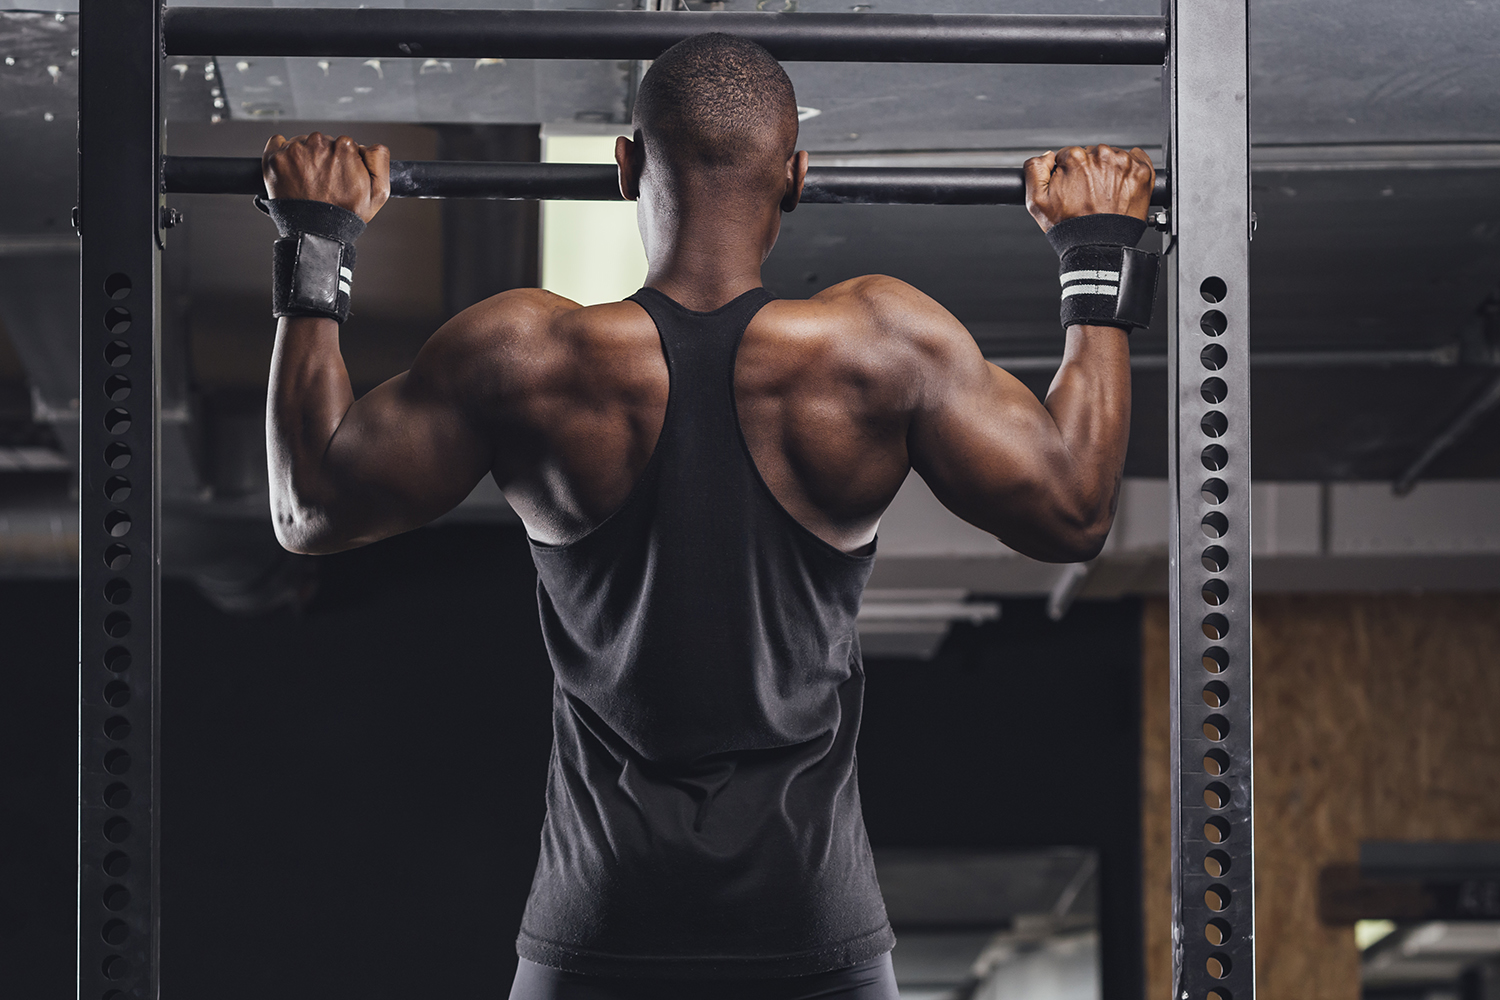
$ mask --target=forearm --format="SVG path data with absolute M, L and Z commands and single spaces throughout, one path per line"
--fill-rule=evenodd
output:
M 293 551 L 321 551 L 327 545 L 339 499 L 337 482 L 328 462 L 331 442 L 354 400 L 351 383 L 339 349 L 339 325 L 329 318 L 298 317 L 279 320 L 268 388 L 267 409 L 267 456 L 273 520 L 279 541 Z
M 1085 550 L 1101 547 L 1113 520 L 1128 442 L 1131 396 L 1128 335 L 1116 327 L 1074 325 L 1067 331 L 1064 359 L 1048 391 L 1044 404 L 1056 428 L 1063 467 L 1059 470 L 1058 530 L 1073 537 L 1077 546 Z

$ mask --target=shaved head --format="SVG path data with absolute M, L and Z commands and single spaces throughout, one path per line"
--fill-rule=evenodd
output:
M 728 171 L 748 177 L 759 174 L 778 177 L 795 150 L 798 131 L 797 107 L 792 84 L 782 67 L 764 48 L 750 41 L 727 34 L 714 32 L 691 36 L 669 49 L 651 65 L 640 86 L 634 109 L 634 123 L 646 143 L 646 159 L 669 164 L 676 171 L 691 173 Z

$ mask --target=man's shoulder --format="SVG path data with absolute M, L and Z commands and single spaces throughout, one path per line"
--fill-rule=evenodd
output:
M 961 325 L 943 306 L 907 282 L 887 275 L 870 274 L 843 281 L 802 300 L 777 300 L 774 315 L 783 322 L 776 324 L 790 334 L 849 346 L 861 351 L 874 351 L 884 347 L 894 350 L 910 349 L 929 336 L 959 334 L 967 337 Z
M 504 361 L 513 371 L 547 368 L 551 364 L 570 363 L 597 341 L 640 332 L 645 313 L 630 301 L 587 306 L 540 288 L 521 288 L 504 291 L 464 310 L 447 323 L 435 339 L 446 339 L 457 354 L 476 362 L 486 357 Z

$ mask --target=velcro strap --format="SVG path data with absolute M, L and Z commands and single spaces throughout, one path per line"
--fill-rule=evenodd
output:
M 349 316 L 353 276 L 354 247 L 329 237 L 308 232 L 276 240 L 273 249 L 273 314 L 277 317 L 322 316 L 343 323 Z
M 256 196 L 255 205 L 276 223 L 282 238 L 276 241 L 273 250 L 273 313 L 276 317 L 299 316 L 324 316 L 343 323 L 349 316 L 355 258 L 355 242 L 365 229 L 365 222 L 355 213 L 330 203 L 297 199 L 267 199 Z

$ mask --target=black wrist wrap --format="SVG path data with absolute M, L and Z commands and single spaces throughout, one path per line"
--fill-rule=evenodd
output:
M 1062 286 L 1061 321 L 1064 329 L 1075 324 L 1114 326 L 1126 330 L 1150 326 L 1158 275 L 1158 255 L 1135 248 L 1148 226 L 1144 221 L 1125 215 L 1097 214 L 1068 219 L 1055 225 L 1046 235 L 1060 259 L 1060 281 Z
M 257 196 L 255 204 L 275 221 L 281 236 L 273 246 L 273 315 L 279 317 L 323 316 L 341 323 L 348 319 L 355 258 L 355 242 L 365 228 L 365 223 L 353 212 L 325 202 L 289 199 L 268 200 Z

